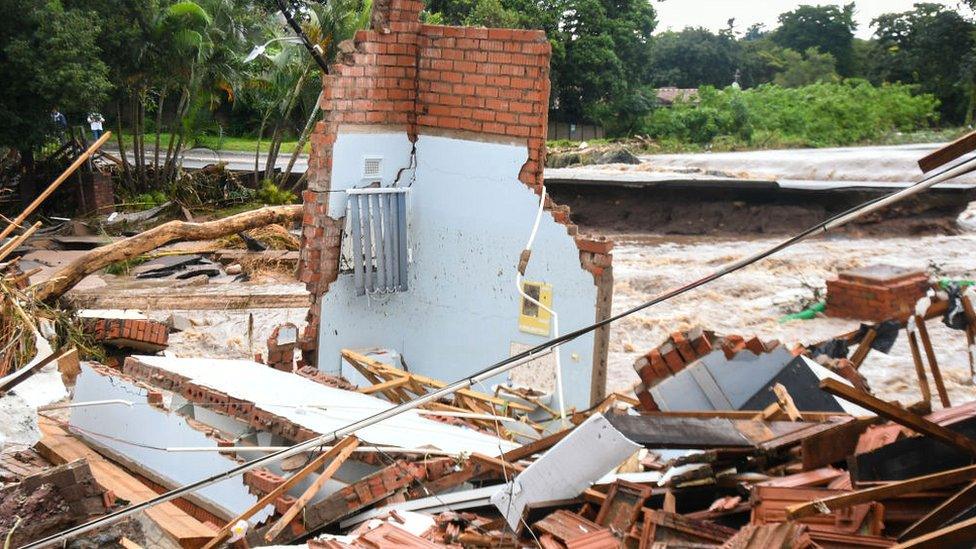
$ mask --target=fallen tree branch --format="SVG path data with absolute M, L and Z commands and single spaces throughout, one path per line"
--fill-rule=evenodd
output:
M 87 276 L 116 262 L 129 260 L 168 244 L 181 241 L 211 240 L 273 224 L 285 224 L 301 219 L 302 205 L 288 205 L 263 208 L 204 223 L 191 223 L 174 220 L 155 227 L 132 237 L 97 248 L 80 257 L 57 272 L 49 279 L 36 287 L 34 296 L 41 301 L 50 302 L 59 298 Z

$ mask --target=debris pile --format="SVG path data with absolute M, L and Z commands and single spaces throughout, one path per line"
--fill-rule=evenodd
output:
M 849 314 L 869 323 L 821 342 L 798 344 L 696 328 L 675 330 L 636 360 L 634 394 L 594 394 L 591 407 L 563 407 L 561 376 L 555 394 L 513 384 L 495 368 L 469 373 L 482 356 L 447 355 L 467 377 L 451 382 L 410 367 L 414 349 L 404 342 L 378 348 L 370 333 L 357 334 L 365 343 L 336 353 L 334 365 L 308 360 L 307 336 L 297 323 L 280 322 L 263 341 L 268 347 L 241 359 L 175 355 L 169 332 L 192 332 L 195 323 L 175 313 L 162 323 L 133 310 L 63 310 L 54 304 L 86 276 L 118 263 L 135 263 L 121 279 L 173 289 L 182 278 L 222 276 L 221 256 L 293 252 L 288 224 L 300 217 L 300 208 L 279 206 L 203 223 L 168 222 L 124 239 L 59 238 L 61 247 L 85 248 L 36 282 L 12 260 L 0 265 L 0 368 L 0 428 L 23 428 L 0 455 L 0 535 L 11 544 L 45 544 L 94 529 L 90 544 L 153 548 L 293 545 L 314 548 L 473 547 L 612 548 L 907 547 L 972 545 L 976 533 L 976 401 L 951 403 L 926 323 L 940 321 L 965 335 L 972 375 L 976 373 L 976 293 L 960 281 L 933 281 L 923 272 L 877 267 L 848 272 L 829 284 L 827 314 Z M 860 371 L 903 334 L 912 351 L 919 400 L 906 407 L 874 397 Z M 555 332 L 557 339 L 524 350 L 514 343 L 504 365 L 538 363 L 573 332 L 559 334 L 549 284 L 535 283 L 534 307 L 522 307 L 519 315 L 537 338 Z M 143 257 L 182 239 L 217 245 L 216 262 L 184 250 Z M 0 248 L 11 253 L 26 243 L 32 226 Z M 584 253 L 609 252 L 610 241 L 588 239 Z M 279 240 L 279 250 L 265 250 L 261 240 Z M 567 368 L 578 368 L 579 357 L 567 352 Z M 557 354 L 554 374 L 563 373 Z

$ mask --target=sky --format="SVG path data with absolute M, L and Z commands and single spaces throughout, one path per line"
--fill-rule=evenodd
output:
M 803 1 L 787 0 L 653 0 L 651 2 L 657 13 L 658 25 L 655 32 L 662 32 L 668 30 L 680 30 L 687 26 L 701 26 L 715 32 L 727 27 L 727 21 L 731 18 L 735 18 L 735 27 L 739 32 L 743 31 L 754 23 L 765 23 L 768 29 L 777 26 L 777 18 L 780 13 L 790 11 L 803 4 L 816 5 L 842 5 L 851 1 L 809 0 Z M 874 33 L 870 25 L 871 20 L 880 14 L 912 10 L 913 4 L 922 0 L 855 0 L 855 19 L 858 24 L 856 35 L 861 38 L 868 38 Z M 925 0 L 935 3 L 939 3 L 955 8 L 959 5 L 957 0 Z M 971 14 L 969 8 L 960 8 L 964 13 Z

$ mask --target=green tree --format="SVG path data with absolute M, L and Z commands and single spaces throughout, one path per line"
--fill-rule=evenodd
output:
M 916 83 L 924 91 L 934 94 L 942 103 L 941 111 L 943 119 L 956 123 L 972 120 L 972 100 L 974 89 L 972 74 L 968 67 L 972 65 L 965 61 L 976 45 L 973 23 L 958 12 L 939 4 L 924 3 L 916 5 L 912 11 L 882 15 L 873 21 L 876 31 L 875 35 L 879 48 L 875 71 L 878 79 L 890 82 Z
M 708 85 L 722 88 L 729 85 L 734 81 L 738 65 L 739 51 L 740 47 L 730 32 L 722 32 L 715 34 L 703 28 L 687 28 L 679 32 L 666 32 L 655 37 L 651 54 L 651 84 L 658 86 L 673 86 L 681 88 L 695 88 Z
M 781 14 L 779 18 L 780 25 L 772 35 L 773 40 L 780 46 L 800 52 L 805 52 L 810 48 L 818 48 L 821 52 L 831 54 L 835 59 L 838 73 L 842 76 L 852 76 L 854 65 L 853 38 L 857 26 L 853 19 L 854 2 L 841 7 L 831 5 L 821 6 L 802 5 L 795 10 Z
M 493 28 L 516 28 L 519 23 L 519 16 L 514 10 L 506 9 L 502 4 L 500 0 L 477 0 L 471 12 L 465 17 L 464 24 L 470 26 L 481 26 Z
M 774 83 L 787 88 L 796 88 L 822 82 L 838 82 L 839 78 L 835 70 L 835 59 L 828 53 L 822 53 L 816 48 L 810 48 L 802 54 L 790 49 L 783 50 L 780 65 L 781 70 L 774 78 Z
M 101 26 L 91 12 L 75 9 L 68 9 L 57 0 L 3 0 L 0 5 L 4 15 L 0 20 L 0 88 L 0 144 L 19 151 L 27 165 L 32 162 L 34 152 L 50 138 L 54 129 L 51 119 L 51 110 L 56 106 L 69 115 L 75 115 L 74 122 L 80 122 L 79 118 L 104 100 L 109 87 L 107 66 L 99 59 L 99 49 L 93 41 Z
M 784 49 L 776 44 L 767 35 L 758 38 L 749 40 L 743 39 L 739 41 L 739 52 L 737 66 L 739 73 L 739 84 L 744 88 L 751 88 L 766 83 L 772 82 L 777 73 L 782 70 L 782 60 Z

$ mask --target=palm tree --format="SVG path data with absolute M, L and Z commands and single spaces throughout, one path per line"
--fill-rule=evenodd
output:
M 280 186 L 286 182 L 297 159 L 308 140 L 319 113 L 318 105 L 321 86 L 317 74 L 317 65 L 301 45 L 279 41 L 286 37 L 276 19 L 269 26 L 269 40 L 277 40 L 280 50 L 259 62 L 263 69 L 249 85 L 254 92 L 254 103 L 262 105 L 263 116 L 258 135 L 258 143 L 255 153 L 255 184 L 262 177 L 259 169 L 261 144 L 267 124 L 272 121 L 270 143 L 263 174 L 264 179 L 273 179 Z M 371 5 L 370 0 L 337 0 L 326 4 L 312 3 L 303 14 L 303 31 L 312 43 L 320 47 L 328 64 L 335 59 L 338 43 L 353 36 L 356 30 L 367 27 Z M 302 117 L 304 123 L 299 130 L 299 141 L 284 173 L 275 176 L 275 167 L 282 143 L 296 111 L 299 107 L 309 114 Z

